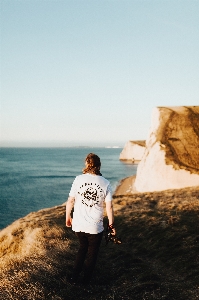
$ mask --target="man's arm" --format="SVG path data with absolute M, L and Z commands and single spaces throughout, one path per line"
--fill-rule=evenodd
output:
M 71 227 L 72 223 L 71 213 L 72 209 L 74 206 L 75 198 L 73 197 L 69 197 L 66 204 L 66 225 L 67 227 Z
M 107 203 L 106 201 L 106 210 L 109 223 L 109 225 L 113 225 L 114 223 L 114 213 L 112 201 L 108 201 Z M 114 227 L 112 230 L 112 234 L 115 235 L 116 233 L 116 231 Z

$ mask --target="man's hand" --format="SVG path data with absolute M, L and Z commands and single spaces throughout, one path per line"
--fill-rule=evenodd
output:
M 66 205 L 66 225 L 67 227 L 71 227 L 72 223 L 72 219 L 70 213 L 71 215 L 71 211 L 74 205 L 75 199 L 74 197 L 69 197 L 67 202 Z
M 116 235 L 116 231 L 114 227 L 111 232 L 111 235 Z
M 71 227 L 72 225 L 72 218 L 71 217 L 67 219 L 66 220 L 66 225 L 67 227 Z
M 108 220 L 110 226 L 111 232 L 112 235 L 116 235 L 116 231 L 113 225 L 113 228 L 111 228 L 111 224 L 112 226 L 114 222 L 114 213 L 113 208 L 112 201 L 108 201 L 110 202 L 106 202 L 106 209 Z

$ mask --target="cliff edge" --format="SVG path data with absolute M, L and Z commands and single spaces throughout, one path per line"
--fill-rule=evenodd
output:
M 79 299 L 83 300 L 106 299 L 113 299 L 113 295 L 117 295 L 117 299 L 131 300 L 150 299 L 157 299 L 194 300 L 198 298 L 198 289 L 199 275 L 198 271 L 199 263 L 198 245 L 199 239 L 198 231 L 199 227 L 199 188 L 190 188 L 149 193 L 136 193 L 129 195 L 117 195 L 114 200 L 115 222 L 118 236 L 122 238 L 122 244 L 117 245 L 110 242 L 106 245 L 105 240 L 102 241 L 96 267 L 90 286 L 72 285 L 67 282 L 67 274 L 71 272 L 78 247 L 77 238 L 70 228 L 65 228 L 65 206 L 58 206 L 32 213 L 18 220 L 6 228 L 0 231 L 0 300 L 68 300 Z
M 146 150 L 137 170 L 137 174 L 134 186 L 136 190 L 140 192 L 153 191 L 181 188 L 199 185 L 199 106 L 182 106 L 178 107 L 158 107 L 153 110 L 152 119 L 149 137 L 146 141 Z

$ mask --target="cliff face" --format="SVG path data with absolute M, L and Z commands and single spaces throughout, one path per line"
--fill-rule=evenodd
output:
M 139 161 L 142 159 L 145 149 L 145 141 L 129 141 L 125 144 L 124 148 L 120 154 L 120 160 L 130 160 L 134 162 Z
M 149 136 L 146 142 L 146 150 L 142 159 L 138 167 L 136 180 L 135 181 L 135 189 L 140 192 L 151 191 L 156 191 L 176 188 L 180 188 L 199 185 L 199 106 L 183 106 L 179 107 L 158 107 L 154 109 L 152 116 L 152 122 Z

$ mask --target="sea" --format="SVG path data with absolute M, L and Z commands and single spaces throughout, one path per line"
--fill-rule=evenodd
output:
M 136 174 L 137 166 L 130 163 L 120 162 L 119 155 L 122 150 L 121 148 L 107 148 L 71 147 L 68 148 L 0 148 L 0 229 L 3 229 L 14 221 L 34 211 L 63 204 L 67 199 L 73 181 L 77 175 L 81 174 L 84 167 L 84 161 L 87 154 L 91 152 L 97 154 L 101 160 L 101 174 L 110 181 L 114 191 L 121 179 Z

